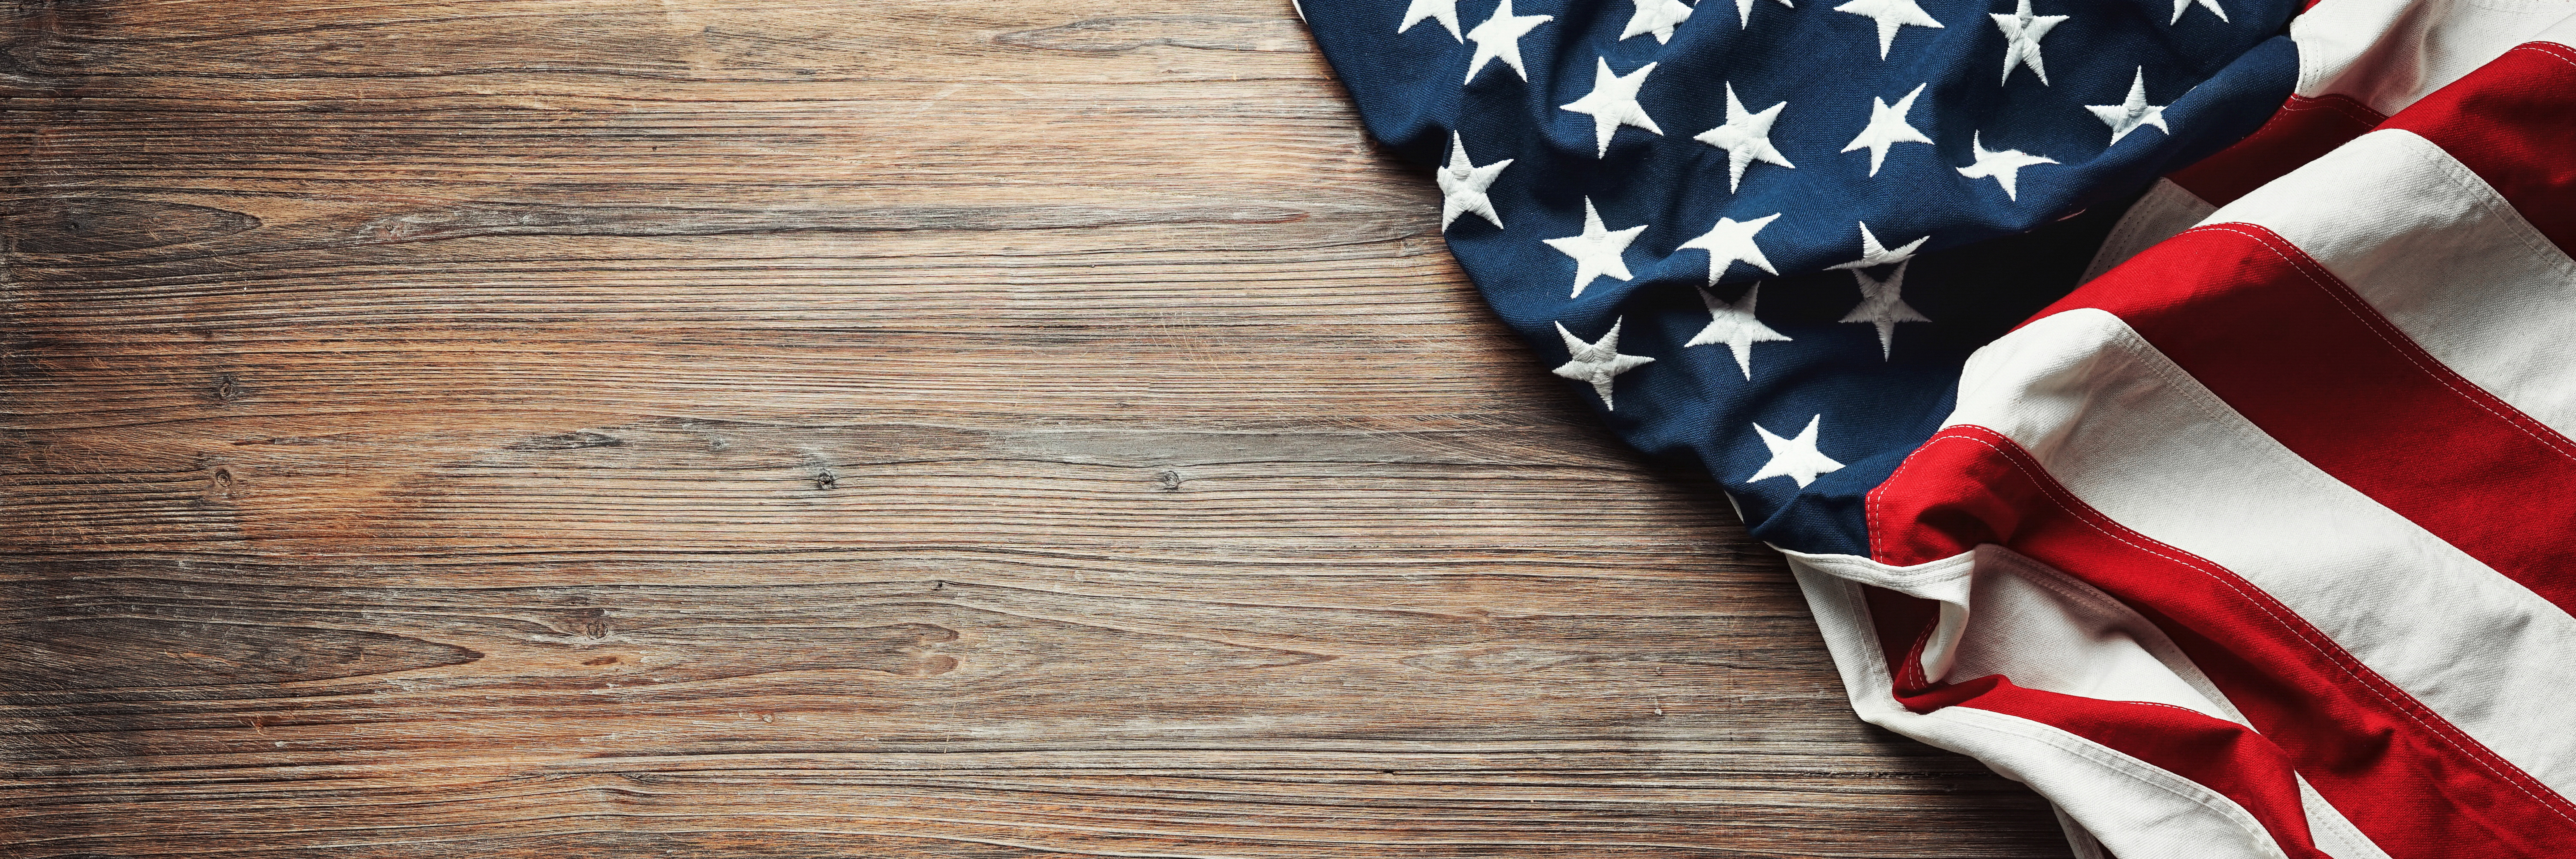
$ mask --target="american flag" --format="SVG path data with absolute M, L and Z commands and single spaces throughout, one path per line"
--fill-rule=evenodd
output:
M 1305 0 L 1300 10 L 1376 138 L 1433 170 L 1448 247 L 1497 312 L 1631 444 L 1721 480 L 1753 534 L 1787 554 L 1862 719 L 1983 761 L 2050 799 L 2078 855 L 2304 857 L 2576 856 L 2576 386 L 2576 3 L 2548 0 L 2118 0 Z

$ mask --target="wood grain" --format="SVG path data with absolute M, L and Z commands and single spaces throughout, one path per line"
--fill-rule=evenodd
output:
M 2064 856 L 2044 804 L 1972 763 L 1856 723 L 1785 572 L 1740 530 L 1715 491 L 1625 454 L 1483 310 L 1439 244 L 1430 182 L 1372 148 L 1285 2 L 529 0 L 522 2 L 15 0 L 0 48 L 6 307 L 0 307 L 0 756 L 0 856 L 709 857 Z

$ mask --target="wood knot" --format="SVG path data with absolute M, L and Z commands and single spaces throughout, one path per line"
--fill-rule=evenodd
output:
M 1175 469 L 1164 469 L 1157 472 L 1156 477 L 1158 488 L 1163 491 L 1176 491 L 1180 489 L 1184 479 Z
M 208 394 L 216 403 L 231 403 L 246 397 L 249 392 L 231 373 L 217 373 Z
M 219 467 L 214 469 L 209 477 L 208 484 L 203 496 L 206 501 L 216 503 L 229 503 L 235 500 L 239 493 L 239 485 L 237 479 L 225 468 Z
M 814 479 L 814 485 L 819 490 L 830 490 L 838 487 L 838 476 L 828 468 L 819 469 Z

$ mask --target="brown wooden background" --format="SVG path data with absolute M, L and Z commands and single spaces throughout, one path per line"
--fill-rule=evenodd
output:
M 2064 856 L 2044 806 L 2016 785 L 1853 720 L 1790 582 L 1708 488 L 1657 475 L 1606 439 L 1545 366 L 1491 322 L 1442 250 L 1427 178 L 1374 150 L 1283 0 L 351 2 L 347 0 L 15 0 L 0 61 L 6 105 L 5 507 L 0 507 L 0 856 L 715 857 Z

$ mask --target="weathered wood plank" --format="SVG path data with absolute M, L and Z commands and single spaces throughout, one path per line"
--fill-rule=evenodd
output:
M 1623 453 L 1479 304 L 1440 246 L 1427 181 L 1372 148 L 1284 2 L 851 3 L 652 0 L 421 2 L 28 0 L 0 5 L 0 242 L 0 856 L 634 857 L 2063 856 L 2044 804 L 1972 763 L 1854 722 L 1793 588 L 1711 489 Z

